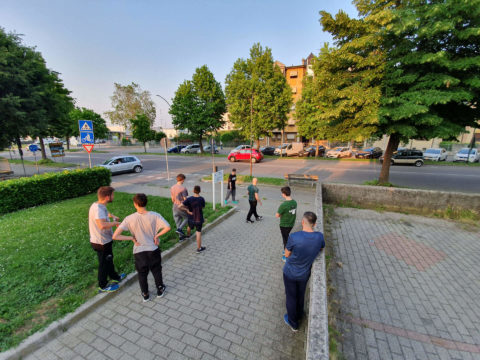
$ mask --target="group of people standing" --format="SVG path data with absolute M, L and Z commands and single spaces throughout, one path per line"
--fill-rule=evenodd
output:
M 161 252 L 159 248 L 159 239 L 171 229 L 167 221 L 158 213 L 147 210 L 148 197 L 144 194 L 137 194 L 132 198 L 136 212 L 128 216 L 120 223 L 118 217 L 108 212 L 106 205 L 114 201 L 114 189 L 108 185 L 99 188 L 97 193 L 98 201 L 91 205 L 89 212 L 89 225 L 91 246 L 96 251 L 98 259 L 98 283 L 100 292 L 110 292 L 118 290 L 119 284 L 127 275 L 117 273 L 113 263 L 112 240 L 132 241 L 134 258 L 143 301 L 150 301 L 147 278 L 150 270 L 153 274 L 158 297 L 163 297 L 166 290 L 162 275 Z M 302 230 L 291 234 L 296 221 L 297 202 L 292 199 L 290 186 L 281 187 L 281 194 L 284 200 L 274 215 L 280 219 L 280 229 L 283 245 L 282 259 L 285 263 L 283 270 L 287 312 L 283 318 L 285 322 L 293 331 L 297 331 L 304 312 L 304 298 L 312 264 L 318 254 L 325 246 L 323 234 L 314 230 L 317 218 L 313 212 L 306 211 L 301 219 Z M 173 205 L 172 210 L 179 242 L 190 236 L 192 230 L 196 230 L 197 253 L 203 253 L 207 248 L 202 245 L 201 234 L 204 221 L 203 212 L 205 201 L 200 195 L 200 186 L 196 185 L 193 189 L 193 196 L 188 197 L 188 191 L 184 185 L 185 174 L 177 174 L 177 183 L 171 187 L 170 194 Z M 263 218 L 256 211 L 257 204 L 262 204 L 255 177 L 247 189 L 248 198 L 250 207 L 246 219 L 246 223 L 253 223 L 252 214 L 258 222 Z M 233 203 L 239 203 L 235 200 L 236 190 L 236 169 L 233 169 L 228 180 L 228 188 L 225 205 L 231 195 Z M 132 235 L 122 235 L 126 230 Z M 113 226 L 118 228 L 113 233 Z M 187 225 L 186 234 L 183 230 Z

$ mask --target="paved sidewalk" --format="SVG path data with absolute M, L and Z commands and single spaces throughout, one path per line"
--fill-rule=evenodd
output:
M 204 235 L 205 253 L 197 254 L 193 243 L 188 246 L 163 264 L 164 279 L 167 289 L 165 297 L 142 304 L 138 282 L 129 286 L 56 339 L 30 355 L 25 359 L 143 359 L 305 359 L 305 321 L 298 333 L 294 333 L 284 324 L 285 300 L 282 276 L 282 243 L 275 212 L 281 200 L 279 188 L 265 188 L 260 185 L 260 196 L 268 198 L 258 209 L 259 214 L 264 216 L 264 220 L 253 224 L 244 223 L 248 204 L 243 195 L 245 188 L 239 190 L 239 211 Z M 299 199 L 299 213 L 311 209 L 309 202 L 312 197 L 310 189 L 294 193 L 294 197 Z M 142 191 L 161 194 L 167 190 L 159 186 L 129 186 L 117 190 Z M 296 229 L 300 229 L 300 216 L 298 216 Z M 150 275 L 150 289 L 154 289 L 153 280 Z M 203 184 L 205 188 L 212 185 Z
M 340 301 L 341 312 L 339 320 L 339 328 L 344 337 L 343 352 L 347 359 L 480 359 L 480 231 L 448 221 L 384 212 L 380 213 L 368 210 L 337 208 L 332 227 L 332 236 L 336 252 L 336 261 L 342 263 L 332 275 Z

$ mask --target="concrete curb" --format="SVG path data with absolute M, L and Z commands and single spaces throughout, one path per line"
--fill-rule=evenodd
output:
M 89 300 L 78 308 L 72 313 L 68 314 L 61 319 L 55 321 L 42 331 L 35 333 L 23 341 L 16 347 L 0 354 L 0 360 L 12 360 L 21 359 L 40 348 L 52 339 L 64 332 L 99 306 L 116 296 L 125 288 L 137 281 L 137 272 L 129 274 L 121 283 L 120 289 L 116 292 L 104 294 L 99 294 Z M 172 248 L 162 252 L 162 260 L 166 261 L 188 245 L 190 243 L 194 241 L 196 237 L 192 236 L 181 243 L 178 243 Z M 207 224 L 202 230 L 202 234 L 209 231 L 222 221 L 233 215 L 238 208 L 234 206 L 231 210 L 220 216 L 211 223 Z
M 310 295 L 309 300 L 308 323 L 306 351 L 306 360 L 329 360 L 328 312 L 327 305 L 327 291 L 326 270 L 325 251 L 322 251 L 312 265 L 312 269 L 310 283 Z M 323 215 L 322 184 L 317 182 L 316 187 L 316 206 L 317 222 L 315 230 L 324 233 Z

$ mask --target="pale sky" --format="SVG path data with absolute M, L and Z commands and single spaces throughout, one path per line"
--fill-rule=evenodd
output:
M 354 16 L 356 12 L 350 1 L 319 1 L 307 0 L 300 2 L 280 0 L 185 0 L 181 1 L 141 0 L 0 0 L 0 25 L 8 32 L 23 34 L 24 43 L 29 46 L 36 46 L 46 60 L 48 67 L 60 73 L 66 87 L 71 90 L 77 106 L 90 108 L 101 114 L 111 109 L 111 99 L 115 81 L 124 85 L 134 82 L 150 92 L 157 107 L 156 125 L 171 127 L 167 103 L 154 95 L 158 94 L 170 101 L 181 82 L 191 78 L 196 68 L 206 64 L 222 85 L 236 58 L 248 58 L 250 46 L 259 41 L 262 46 L 271 48 L 275 59 L 287 65 L 297 65 L 312 52 L 316 55 L 325 42 L 332 42 L 329 34 L 323 32 L 319 23 L 319 11 L 324 10 L 335 14 L 341 9 Z

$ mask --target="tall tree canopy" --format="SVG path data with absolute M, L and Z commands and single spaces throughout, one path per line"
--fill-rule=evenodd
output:
M 293 101 L 292 96 L 292 91 L 280 69 L 274 63 L 271 51 L 268 47 L 264 49 L 258 42 L 250 50 L 250 56 L 247 60 L 239 58 L 234 64 L 233 68 L 226 78 L 226 95 L 230 119 L 246 138 L 257 139 L 262 136 L 269 136 L 274 129 L 283 129 L 286 123 L 288 114 Z
M 142 89 L 138 84 L 133 82 L 130 84 L 124 86 L 118 83 L 114 83 L 115 89 L 111 98 L 113 110 L 105 113 L 105 114 L 110 120 L 112 124 L 117 124 L 129 129 L 130 123 L 130 119 L 135 119 L 137 114 L 144 114 L 149 120 L 152 126 L 156 117 L 156 109 L 153 101 L 152 101 L 150 92 Z
M 314 66 L 315 78 L 306 80 L 303 99 L 297 105 L 300 131 L 305 135 L 312 130 L 313 135 L 342 140 L 353 140 L 386 134 L 390 136 L 380 176 L 380 183 L 388 181 L 391 156 L 401 140 L 441 138 L 448 139 L 456 137 L 467 125 L 474 126 L 479 112 L 477 105 L 480 83 L 480 53 L 480 0 L 432 0 L 389 1 L 381 0 L 353 0 L 359 13 L 359 19 L 350 19 L 342 10 L 334 17 L 325 12 L 321 12 L 321 23 L 324 29 L 332 34 L 335 48 L 324 47 Z
M 150 121 L 145 114 L 138 114 L 135 118 L 130 120 L 132 129 L 132 133 L 133 137 L 143 143 L 144 147 L 144 151 L 146 154 L 146 142 L 156 139 L 156 132 L 151 129 Z
M 225 97 L 222 89 L 220 83 L 215 80 L 214 76 L 205 64 L 201 67 L 197 68 L 191 80 L 184 81 L 179 87 L 176 92 L 169 112 L 172 116 L 172 122 L 176 129 L 186 129 L 199 141 L 201 152 L 203 152 L 202 139 L 206 133 L 218 130 L 223 124 L 222 116 L 226 111 Z
M 93 125 L 94 135 L 95 139 L 104 139 L 108 137 L 108 133 L 109 131 L 106 125 L 106 121 L 102 117 L 101 115 L 90 109 L 83 107 L 75 107 L 69 114 L 70 122 L 69 133 L 64 133 L 67 138 L 67 146 L 68 144 L 68 138 L 71 136 L 79 136 L 79 131 L 78 120 L 91 120 Z
M 28 135 L 40 137 L 42 145 L 42 156 L 46 158 L 41 136 L 54 135 L 60 132 L 68 123 L 68 113 L 73 107 L 73 100 L 70 96 L 70 91 L 64 87 L 58 73 L 48 69 L 42 55 L 34 49 L 23 45 L 19 35 L 6 32 L 0 27 L 0 126 L 2 130 L 0 137 L 1 145 L 5 146 L 13 141 L 18 145 L 20 154 L 23 159 L 20 138 Z

